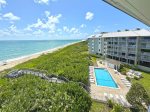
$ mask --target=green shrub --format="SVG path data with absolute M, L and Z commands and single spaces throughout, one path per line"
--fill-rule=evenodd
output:
M 139 78 L 135 76 L 134 77 L 135 80 L 139 80 Z
M 18 69 L 26 68 L 33 69 L 43 70 L 47 71 L 50 75 L 53 74 L 60 76 L 64 76 L 70 80 L 75 82 L 65 83 L 60 84 L 52 83 L 49 82 L 45 80 L 43 80 L 38 77 L 29 75 L 25 75 L 21 77 L 14 79 L 12 79 L 0 78 L 0 112 L 89 112 L 91 105 L 91 98 L 79 84 L 75 83 L 76 82 L 83 82 L 84 84 L 88 84 L 88 73 L 89 67 L 88 69 L 89 64 L 90 64 L 88 51 L 87 46 L 87 42 L 81 42 L 67 47 L 55 52 L 44 55 L 41 56 L 35 59 L 33 59 L 22 64 L 20 64 L 13 68 Z
M 86 93 L 84 89 L 81 88 L 78 84 L 74 83 L 67 83 L 59 84 L 51 83 L 38 77 L 30 75 L 24 75 L 24 76 L 14 79 L 9 79 L 9 80 L 5 78 L 4 79 L 0 79 L 0 106 L 0 111 L 3 112 L 52 112 L 89 112 L 91 105 L 91 100 L 90 96 Z
M 110 112 L 124 112 L 124 108 L 119 104 L 115 104 L 112 111 Z
M 63 76 L 67 78 L 72 81 L 83 82 L 81 83 L 88 84 L 88 76 L 89 70 L 88 66 L 89 66 L 91 62 L 90 63 L 88 51 L 87 42 L 81 42 L 76 44 L 75 44 L 62 49 L 53 53 L 50 53 L 46 55 L 43 55 L 35 59 L 33 59 L 17 66 L 15 68 L 19 69 L 24 68 L 31 68 L 35 69 L 44 70 L 48 71 L 49 74 L 55 74 L 61 76 Z
M 107 102 L 108 107 L 113 108 L 114 103 L 113 102 L 113 101 L 109 99 Z
M 130 77 L 126 77 L 127 80 L 130 81 L 131 81 L 131 78 Z
M 126 71 L 124 71 L 120 72 L 124 75 L 126 75 Z
M 140 110 L 145 107 L 142 106 L 142 102 L 145 102 L 147 106 L 149 105 L 150 101 L 150 99 L 146 91 L 142 85 L 138 83 L 134 83 L 133 85 L 132 83 L 132 86 L 126 96 L 126 97 L 128 101 L 135 109 Z

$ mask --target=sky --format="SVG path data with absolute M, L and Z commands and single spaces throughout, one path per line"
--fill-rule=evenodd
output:
M 117 9 L 109 5 L 101 0 L 0 0 L 0 40 L 46 40 L 69 39 L 84 39 L 88 37 L 89 35 L 94 34 L 101 32 L 108 32 L 127 29 L 143 28 L 147 29 L 149 27 L 138 21 Z

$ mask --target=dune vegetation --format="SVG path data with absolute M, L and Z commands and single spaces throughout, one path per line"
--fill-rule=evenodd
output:
M 0 111 L 5 112 L 89 112 L 92 103 L 91 99 L 89 95 L 77 82 L 81 82 L 87 85 L 88 85 L 88 67 L 90 62 L 89 60 L 89 56 L 87 50 L 87 42 L 82 42 L 75 44 L 59 50 L 52 53 L 47 54 L 18 65 L 10 70 L 21 69 L 25 68 L 43 70 L 48 72 L 48 74 L 54 74 L 59 76 L 63 76 L 69 79 L 72 82 L 58 84 L 56 83 L 51 83 L 46 80 L 39 78 L 41 77 L 33 76 L 28 74 L 20 77 L 18 78 L 9 79 L 5 77 L 5 72 L 6 74 L 9 70 L 7 70 L 1 73 L 0 84 Z
M 19 65 L 15 67 L 15 69 L 28 68 L 36 69 L 41 70 L 45 70 L 50 74 L 54 74 L 59 76 L 63 76 L 67 78 L 72 81 L 83 82 L 81 83 L 88 84 L 88 68 L 90 61 L 89 62 L 89 57 L 87 45 L 87 42 L 81 42 L 76 44 L 75 44 L 59 50 L 55 52 L 44 55 L 41 56 L 35 59 L 33 59 L 22 64 L 19 64 Z
M 30 75 L 25 75 L 23 76 L 18 78 L 12 79 L 1 78 L 0 81 L 0 111 L 3 112 L 88 112 L 90 108 L 91 102 L 91 100 L 88 94 L 77 84 L 72 82 L 73 83 L 61 83 L 63 84 L 50 83 L 46 80 L 40 78 L 36 76 Z

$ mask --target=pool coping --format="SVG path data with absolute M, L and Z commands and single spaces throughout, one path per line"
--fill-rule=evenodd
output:
M 96 86 L 105 88 L 116 89 L 121 89 L 119 85 L 118 85 L 119 84 L 115 82 L 117 82 L 115 79 L 115 77 L 114 79 L 112 75 L 107 68 L 101 67 L 93 67 L 93 72 L 94 70 L 93 74 L 95 79 L 95 82 Z M 94 71 L 95 68 L 104 69 L 106 69 L 111 76 L 114 81 L 117 85 L 118 87 L 118 88 L 111 87 L 98 85 L 97 86 L 97 82 L 95 74 L 95 69 Z

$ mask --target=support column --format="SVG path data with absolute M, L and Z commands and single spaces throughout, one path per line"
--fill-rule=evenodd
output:
M 139 41 L 140 37 L 137 37 L 136 41 L 136 45 L 135 58 L 134 65 L 137 65 L 138 59 L 138 57 L 139 53 L 138 55 L 139 47 Z

